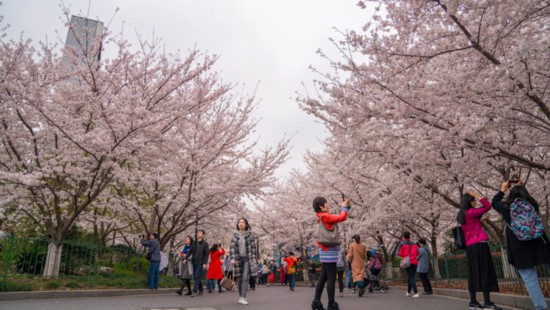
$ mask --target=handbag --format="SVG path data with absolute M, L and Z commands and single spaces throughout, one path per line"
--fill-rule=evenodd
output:
M 228 291 L 234 291 L 236 284 L 232 279 L 228 277 L 228 273 L 227 271 L 220 283 L 220 286 L 224 288 Z
M 454 245 L 456 249 L 466 249 L 466 244 L 464 234 L 464 232 L 461 226 L 457 226 L 457 227 L 452 228 L 452 233 L 454 240 Z
M 331 230 L 328 229 L 320 219 L 319 228 L 319 237 L 318 242 L 320 245 L 329 246 L 336 246 L 341 244 L 338 226 L 339 225 L 335 224 L 333 225 L 333 229 Z
M 410 259 L 410 255 L 412 251 L 412 244 L 408 245 L 410 246 L 409 252 L 407 256 L 403 258 L 402 259 L 400 263 L 400 268 L 402 269 L 406 269 L 410 267 L 411 263 Z

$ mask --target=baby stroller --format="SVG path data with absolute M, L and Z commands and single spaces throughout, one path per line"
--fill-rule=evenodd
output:
M 365 271 L 364 282 L 366 288 L 368 285 L 368 290 L 371 294 L 374 291 L 379 291 L 383 293 L 386 293 L 389 289 L 388 285 L 378 277 L 374 275 L 370 269 L 366 268 Z

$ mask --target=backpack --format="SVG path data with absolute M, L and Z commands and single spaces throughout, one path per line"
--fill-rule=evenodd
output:
M 296 268 L 298 265 L 297 259 L 293 257 L 291 258 L 293 258 L 291 263 L 288 267 L 287 274 L 289 274 L 290 275 L 295 273 L 296 272 Z
M 520 198 L 516 198 L 510 206 L 511 223 L 507 225 L 518 239 L 522 241 L 529 241 L 538 238 L 544 234 L 544 226 L 541 218 L 532 204 Z

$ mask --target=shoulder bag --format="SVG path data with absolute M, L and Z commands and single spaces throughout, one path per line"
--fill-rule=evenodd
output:
M 332 230 L 330 230 L 326 227 L 321 218 L 320 220 L 319 227 L 319 238 L 318 240 L 319 244 L 326 246 L 336 246 L 341 244 L 340 239 L 338 227 L 339 226 L 335 223 Z

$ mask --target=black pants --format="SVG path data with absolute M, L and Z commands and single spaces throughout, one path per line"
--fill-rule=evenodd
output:
M 411 264 L 406 270 L 408 281 L 408 285 L 407 292 L 411 293 L 411 289 L 416 295 L 418 293 L 416 284 L 415 280 L 415 276 L 417 265 L 413 265 Z
M 324 289 L 326 282 L 327 288 L 327 292 L 329 303 L 334 302 L 335 296 L 336 267 L 336 263 L 322 263 L 322 268 L 321 272 L 320 277 L 317 283 L 315 293 L 315 300 L 321 300 L 321 296 Z
M 254 276 L 250 276 L 249 281 L 250 288 L 251 290 L 255 290 L 256 282 L 256 277 Z
M 188 292 L 191 292 L 191 283 L 190 279 L 185 279 L 181 281 L 183 282 L 182 283 L 181 286 L 180 291 L 184 291 L 182 290 L 184 289 L 186 285 L 188 289 Z
M 418 273 L 422 282 L 422 284 L 424 288 L 424 292 L 427 293 L 432 293 L 432 287 L 430 281 L 428 277 L 428 273 L 420 273 L 420 272 Z
M 339 292 L 342 293 L 343 293 L 344 284 L 343 280 L 343 276 L 344 272 L 343 270 L 341 271 L 337 271 L 337 276 L 339 287 Z

